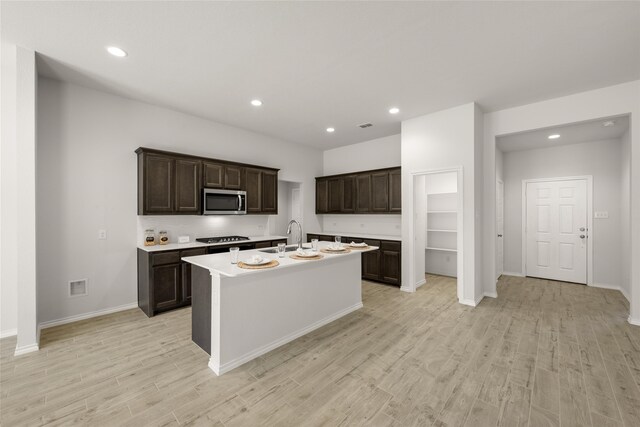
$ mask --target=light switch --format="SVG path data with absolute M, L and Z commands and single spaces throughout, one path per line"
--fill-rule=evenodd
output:
M 106 240 L 107 238 L 107 231 L 105 230 L 98 230 L 98 239 L 101 240 Z
M 600 212 L 595 212 L 595 215 L 594 215 L 596 219 L 606 219 L 610 216 L 608 216 L 608 211 L 598 211 Z

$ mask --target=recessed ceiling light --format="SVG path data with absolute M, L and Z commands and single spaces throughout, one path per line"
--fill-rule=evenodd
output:
M 251 101 L 251 105 L 258 107 L 263 105 L 262 101 L 258 99 L 255 99 Z
M 389 109 L 389 113 L 392 114 L 396 114 L 400 112 L 399 108 L 395 107 L 393 107 Z
M 125 57 L 127 56 L 127 52 L 120 48 L 115 46 L 109 46 L 105 49 L 112 55 L 118 57 Z
M 603 124 L 604 127 L 609 127 L 614 126 L 616 122 L 612 120 L 608 120 L 610 121 L 605 121 Z
M 336 130 L 332 127 L 329 127 L 325 130 L 329 133 L 332 133 Z
M 549 135 L 548 138 L 549 139 L 556 139 L 560 138 L 560 135 L 558 134 L 551 134 L 553 135 Z

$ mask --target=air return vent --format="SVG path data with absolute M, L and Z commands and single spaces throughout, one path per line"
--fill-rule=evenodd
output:
M 69 297 L 83 296 L 87 295 L 87 279 L 80 279 L 82 280 L 70 281 L 69 284 Z
M 362 123 L 364 124 L 359 124 L 358 127 L 362 128 L 362 129 L 374 126 L 371 124 L 373 123 Z

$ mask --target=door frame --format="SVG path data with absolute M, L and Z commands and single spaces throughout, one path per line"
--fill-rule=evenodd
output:
M 496 284 L 500 277 L 500 276 L 504 274 L 504 243 L 505 237 L 504 239 L 505 219 L 505 200 L 504 193 L 505 195 L 504 186 L 504 181 L 500 179 L 496 178 L 496 215 L 495 219 L 496 219 L 495 223 L 496 229 L 496 258 L 497 256 L 497 236 L 498 232 L 497 221 L 497 199 L 498 201 L 497 185 L 498 183 L 502 185 L 502 217 L 503 227 L 502 234 L 503 232 L 502 241 L 503 250 L 502 253 L 502 272 L 496 271 Z M 497 262 L 496 265 L 497 268 Z
M 415 171 L 410 173 L 412 191 L 413 189 L 413 183 L 416 176 L 453 172 L 457 173 L 457 259 L 457 296 L 459 302 L 466 301 L 464 297 L 464 238 L 464 178 L 462 166 L 455 166 L 446 168 Z M 410 276 L 409 286 L 401 285 L 401 290 L 409 292 L 415 292 L 418 287 L 414 280 L 416 276 L 415 242 L 413 240 L 410 245 L 411 253 L 409 264 L 409 278 Z M 415 235 L 415 230 L 414 211 L 409 216 L 408 226 L 412 237 Z M 424 247 L 421 253 L 424 259 Z M 415 203 L 412 202 L 413 209 L 415 210 Z M 413 190 L 410 197 L 414 197 Z
M 527 254 L 526 248 L 527 244 L 526 224 L 527 218 L 527 206 L 526 189 L 528 183 L 545 182 L 555 182 L 573 180 L 586 180 L 587 194 L 587 226 L 588 230 L 587 247 L 587 286 L 592 286 L 593 282 L 593 251 L 594 243 L 593 212 L 593 175 L 584 175 L 580 176 L 554 177 L 546 178 L 522 179 L 522 216 L 521 233 L 522 239 L 522 267 L 523 277 L 527 276 L 526 264 Z

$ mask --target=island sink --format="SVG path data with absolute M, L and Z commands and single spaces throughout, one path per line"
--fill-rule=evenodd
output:
M 277 248 L 267 248 L 269 249 L 264 249 L 258 250 L 261 252 L 274 254 L 277 253 Z M 297 245 L 290 245 L 285 248 L 285 252 L 289 252 L 296 251 L 297 249 Z

